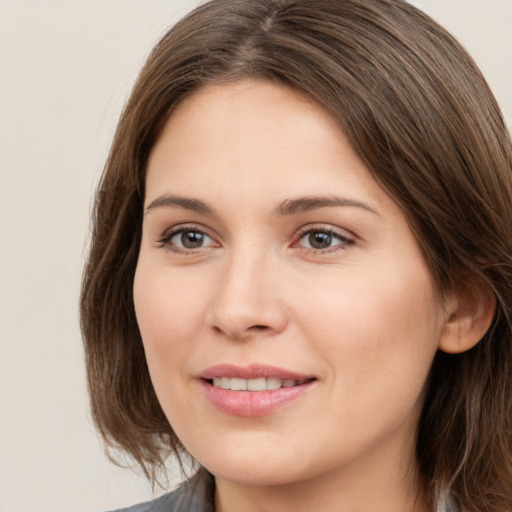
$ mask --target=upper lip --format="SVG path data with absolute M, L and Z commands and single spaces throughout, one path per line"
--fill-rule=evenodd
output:
M 210 367 L 201 372 L 200 378 L 206 380 L 223 377 L 248 379 L 265 378 L 275 378 L 283 380 L 289 380 L 302 381 L 314 379 L 314 375 L 303 374 L 274 366 L 262 364 L 253 364 L 242 366 L 224 363 Z

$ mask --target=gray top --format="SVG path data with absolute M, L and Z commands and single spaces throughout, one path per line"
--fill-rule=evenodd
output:
M 215 512 L 214 507 L 214 480 L 212 476 L 204 470 L 200 470 L 197 475 L 185 482 L 176 490 L 152 501 L 133 506 L 128 508 L 120 509 L 111 512 Z M 437 512 L 459 512 L 454 500 L 447 496 L 444 502 L 437 507 Z
M 204 470 L 200 470 L 196 475 L 187 481 L 183 482 L 179 488 L 154 500 L 148 502 L 117 510 L 112 512 L 214 512 L 214 481 L 212 476 Z

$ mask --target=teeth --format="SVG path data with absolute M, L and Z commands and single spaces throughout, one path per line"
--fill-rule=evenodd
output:
M 280 388 L 282 383 L 281 379 L 273 378 L 270 378 L 266 379 L 266 385 L 267 389 L 271 390 L 275 390 Z
M 246 389 L 250 391 L 263 391 L 267 389 L 266 380 L 265 378 L 258 378 L 256 379 L 251 379 L 246 381 L 247 383 L 247 387 Z
M 244 379 L 238 378 L 231 378 L 231 384 L 230 386 L 231 390 L 240 391 L 248 390 L 247 389 L 247 385 L 248 381 Z
M 238 391 L 255 391 L 276 390 L 282 387 L 293 387 L 302 383 L 294 380 L 284 380 L 276 378 L 263 378 L 247 379 L 223 377 L 221 378 L 213 378 L 213 386 L 224 389 Z

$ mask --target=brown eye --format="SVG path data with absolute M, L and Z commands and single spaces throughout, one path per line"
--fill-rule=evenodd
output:
M 191 231 L 185 231 L 179 235 L 181 246 L 187 249 L 194 249 L 199 248 L 203 246 L 205 240 L 205 236 L 203 233 Z
M 161 241 L 162 245 L 168 246 L 169 248 L 173 248 L 178 251 L 190 251 L 207 247 L 211 247 L 215 245 L 214 240 L 204 232 L 193 229 L 181 228 L 164 236 Z
M 308 241 L 311 248 L 320 250 L 329 248 L 331 246 L 333 238 L 331 234 L 323 232 L 311 232 L 308 236 Z
M 347 237 L 340 233 L 327 229 L 312 229 L 303 233 L 299 240 L 298 246 L 308 249 L 311 249 L 317 251 L 326 251 L 338 249 L 343 249 L 354 243 L 353 239 Z

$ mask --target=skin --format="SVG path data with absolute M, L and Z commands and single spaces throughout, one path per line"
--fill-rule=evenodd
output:
M 206 86 L 185 100 L 173 113 L 152 152 L 148 167 L 142 241 L 134 288 L 135 307 L 151 377 L 160 402 L 173 429 L 190 453 L 216 477 L 216 507 L 218 511 L 420 511 L 429 510 L 423 497 L 414 459 L 415 434 L 423 401 L 425 382 L 435 353 L 450 332 L 450 312 L 437 296 L 424 258 L 402 211 L 377 184 L 338 126 L 322 107 L 289 88 L 264 82 L 248 81 L 225 85 Z M 315 383 L 299 398 L 269 415 L 245 418 L 221 412 L 211 405 L 197 379 L 202 370 L 219 363 L 273 365 L 316 377 Z M 301 197 L 345 198 L 355 204 L 322 206 L 305 211 L 279 212 L 279 206 Z M 203 234 L 203 245 L 189 249 L 181 247 L 181 234 L 169 236 L 169 230 L 182 228 Z M 327 248 L 313 250 L 308 231 L 320 236 L 335 232 Z M 198 210 L 197 203 L 169 204 L 168 195 L 200 201 L 212 211 Z

